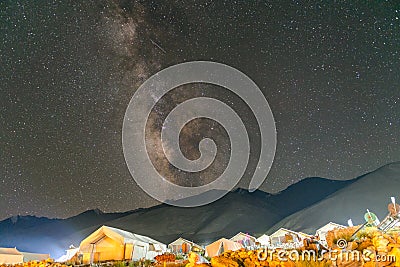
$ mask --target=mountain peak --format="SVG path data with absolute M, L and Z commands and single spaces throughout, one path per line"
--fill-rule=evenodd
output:
M 16 224 L 18 222 L 19 216 L 19 215 L 15 216 L 12 216 L 10 219 L 13 224 Z
M 92 209 L 94 210 L 92 211 L 98 215 L 104 214 L 105 213 L 98 208 L 94 208 L 96 209 Z
M 75 216 L 72 217 L 74 217 L 85 214 L 90 215 L 97 214 L 95 215 L 100 215 L 104 214 L 104 212 L 98 208 L 94 208 L 96 209 L 89 209 Z

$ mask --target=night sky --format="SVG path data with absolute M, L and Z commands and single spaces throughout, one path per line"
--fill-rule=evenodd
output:
M 124 211 L 158 204 L 136 185 L 127 168 L 122 149 L 122 124 L 126 108 L 136 89 L 152 74 L 174 64 L 195 60 L 206 60 L 224 63 L 241 70 L 257 83 L 268 101 L 276 121 L 278 143 L 274 164 L 261 190 L 276 192 L 304 178 L 314 176 L 343 180 L 350 179 L 400 159 L 400 6 L 397 1 L 351 1 L 343 2 L 327 1 L 305 4 L 299 1 L 86 1 L 12 1 L 0 2 L 1 51 L 0 56 L 0 219 L 19 214 L 53 217 L 67 217 L 95 207 L 107 212 Z M 181 139 L 184 154 L 190 159 L 198 156 L 197 144 L 205 136 L 213 136 L 220 148 L 213 168 L 194 179 L 171 168 L 156 148 L 151 156 L 167 177 L 185 185 L 190 180 L 194 185 L 210 182 L 226 165 L 229 147 L 224 130 L 206 119 L 186 127 Z M 175 105 L 191 97 L 206 95 L 227 101 L 239 111 L 251 131 L 258 130 L 249 111 L 235 96 L 211 86 L 196 84 L 189 88 L 178 88 L 161 101 L 148 124 L 149 142 L 156 142 L 162 120 Z M 250 167 L 238 186 L 247 187 L 257 155 L 258 134 L 254 132 Z

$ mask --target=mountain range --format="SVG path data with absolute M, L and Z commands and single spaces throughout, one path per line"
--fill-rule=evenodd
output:
M 183 208 L 162 204 L 149 208 L 136 210 L 120 213 L 104 213 L 99 210 L 90 210 L 68 219 L 56 219 L 40 218 L 33 216 L 17 216 L 9 218 L 0 222 L 0 247 L 16 247 L 21 250 L 40 253 L 50 253 L 52 257 L 56 258 L 62 255 L 71 243 L 78 247 L 81 240 L 102 225 L 106 225 L 123 229 L 132 232 L 148 236 L 167 244 L 180 236 L 202 244 L 207 244 L 221 237 L 230 237 L 240 231 L 257 236 L 266 233 L 270 233 L 279 228 L 283 227 L 298 231 L 314 233 L 316 229 L 330 221 L 345 224 L 348 218 L 352 218 L 355 224 L 364 222 L 362 217 L 367 207 L 382 219 L 387 213 L 386 207 L 391 196 L 397 196 L 400 186 L 400 162 L 386 165 L 377 170 L 352 180 L 342 181 L 319 178 L 307 178 L 291 186 L 276 195 L 257 190 L 251 193 L 244 189 L 237 189 L 217 201 L 204 206 L 192 208 Z
M 400 189 L 400 162 L 386 165 L 373 172 L 367 174 L 360 177 L 351 184 L 341 189 L 310 206 L 295 213 L 285 218 L 272 227 L 268 232 L 269 234 L 282 227 L 296 231 L 311 232 L 328 222 L 333 221 L 345 224 L 348 219 L 352 219 L 354 225 L 365 223 L 364 215 L 368 209 L 373 212 L 382 220 L 389 213 L 387 207 L 391 201 L 389 197 L 396 197 L 399 201 Z

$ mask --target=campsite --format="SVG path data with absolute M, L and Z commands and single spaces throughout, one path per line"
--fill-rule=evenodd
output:
M 0 0 L 1 57 L 0 130 L 0 267 L 377 267 L 400 267 L 400 21 L 400 0 L 355 1 L 235 0 Z
M 369 209 L 365 214 L 365 224 L 354 226 L 350 218 L 347 226 L 332 222 L 322 225 L 313 233 L 298 232 L 284 228 L 280 228 L 274 232 L 256 237 L 244 232 L 240 232 L 228 238 L 221 238 L 204 245 L 182 237 L 165 244 L 150 237 L 130 232 L 125 230 L 103 225 L 83 239 L 76 248 L 73 244 L 65 251 L 65 255 L 57 259 L 51 259 L 49 254 L 40 254 L 21 252 L 16 248 L 0 248 L 0 266 L 32 267 L 97 266 L 160 266 L 178 267 L 182 266 L 191 267 L 199 266 L 226 267 L 291 266 L 400 266 L 400 207 L 393 196 L 387 207 L 388 213 L 382 221 Z
M 346 183 L 316 179 L 303 180 L 277 195 L 269 195 L 259 191 L 251 194 L 242 189 L 231 192 L 225 197 L 207 206 L 185 209 L 162 205 L 140 210 L 120 213 L 104 213 L 96 208 L 65 220 L 18 216 L 0 222 L 0 240 L 4 245 L 0 245 L 0 267 L 11 266 L 20 267 L 113 266 L 202 267 L 308 266 L 367 267 L 400 266 L 400 206 L 392 195 L 396 195 L 399 183 L 400 163 L 390 165 Z M 371 187 L 376 187 L 375 195 L 366 197 L 364 193 Z M 359 260 L 347 260 L 348 254 L 361 256 Z M 338 187 L 334 193 L 321 190 L 327 187 Z M 302 257 L 305 252 L 317 257 L 310 259 Z M 303 204 L 295 200 L 300 196 L 306 200 Z M 313 191 L 323 191 L 319 196 L 310 194 Z M 384 183 L 389 184 L 383 190 L 379 185 Z
M 6 245 L 0 245 L 0 266 L 31 267 L 97 266 L 134 266 L 181 267 L 209 266 L 216 267 L 295 266 L 400 266 L 400 206 L 393 197 L 398 187 L 397 176 L 400 164 L 388 166 L 345 184 L 340 184 L 340 189 L 333 194 L 320 196 L 321 199 L 306 198 L 309 203 L 298 210 L 291 210 L 292 214 L 280 221 L 269 205 L 276 202 L 279 210 L 284 210 L 284 204 L 294 204 L 288 200 L 300 194 L 309 195 L 310 190 L 327 187 L 326 180 L 305 180 L 276 196 L 271 196 L 261 192 L 251 195 L 242 190 L 232 192 L 222 199 L 205 207 L 181 209 L 163 205 L 133 212 L 108 214 L 95 209 L 65 220 L 28 217 L 13 217 L 0 223 L 1 241 L 8 240 Z M 362 197 L 367 188 L 383 183 L 382 176 L 390 183 L 391 191 L 377 189 L 374 198 L 369 198 L 360 203 L 354 200 Z M 354 262 L 343 261 L 343 257 L 329 257 L 333 252 L 361 254 L 361 259 Z M 301 258 L 303 252 L 310 252 L 316 255 L 317 259 L 309 261 Z M 231 216 L 239 211 L 244 213 L 246 217 Z M 281 259 L 284 254 L 292 253 L 292 258 Z M 335 206 L 341 206 L 342 210 L 336 210 Z M 170 220 L 160 220 L 169 216 Z M 75 227 L 76 233 L 72 230 L 71 225 Z M 330 181 L 329 186 L 337 184 Z M 300 258 L 295 259 L 296 252 Z

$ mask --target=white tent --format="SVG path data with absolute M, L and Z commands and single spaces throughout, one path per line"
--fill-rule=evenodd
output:
M 204 249 L 199 245 L 193 242 L 192 242 L 181 237 L 176 240 L 172 242 L 168 245 L 168 249 L 173 253 L 188 253 L 191 251 L 203 251 Z
M 111 260 L 138 260 L 144 258 L 152 259 L 157 255 L 166 251 L 166 245 L 148 237 L 136 234 L 112 227 L 102 226 L 82 241 L 80 245 L 80 252 L 83 253 L 83 264 Z
M 57 259 L 56 258 L 56 262 L 64 263 L 70 261 L 78 254 L 79 250 L 79 248 L 75 248 L 72 244 L 68 250 L 66 250 L 66 254 Z
M 25 262 L 33 261 L 34 260 L 39 261 L 48 259 L 51 256 L 48 254 L 39 254 L 35 253 L 21 252 L 15 248 L 0 248 L 0 264 L 19 264 Z
M 257 242 L 260 243 L 261 246 L 269 246 L 270 244 L 270 236 L 269 236 L 265 234 L 263 234 L 263 235 L 258 238 L 257 237 Z
M 225 239 L 226 238 L 222 238 L 206 246 L 206 253 L 208 257 L 212 257 L 217 256 L 221 254 L 226 251 L 235 251 L 240 249 L 244 247 L 240 244 L 231 240 Z
M 23 263 L 23 259 L 24 257 L 22 253 L 20 252 L 15 248 L 0 248 L 0 264 L 16 264 Z
M 256 238 L 248 234 L 242 233 L 244 232 L 239 232 L 239 233 L 232 237 L 230 240 L 241 244 L 245 247 L 248 248 L 250 247 L 251 248 L 255 247 L 257 241 Z
M 303 244 L 303 240 L 307 238 L 310 238 L 311 236 L 304 233 L 292 231 L 284 228 L 280 228 L 280 229 L 270 235 L 270 242 L 272 247 L 279 248 L 294 248 L 301 247 Z
M 337 229 L 343 229 L 347 227 L 336 223 L 330 222 L 329 223 L 317 229 L 316 234 L 319 238 L 319 241 L 322 245 L 327 246 L 326 237 L 328 232 Z

